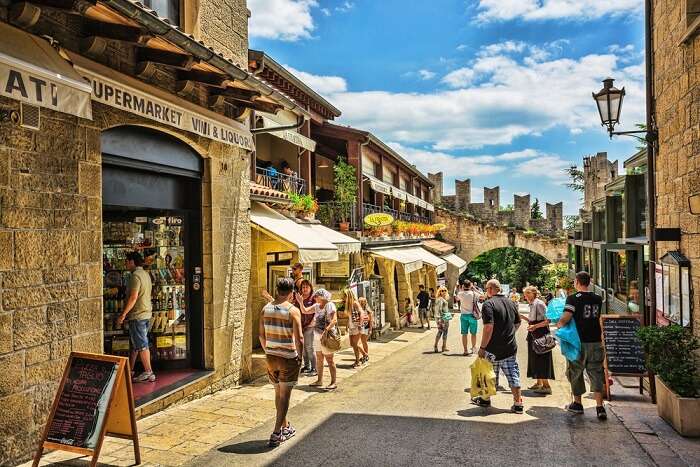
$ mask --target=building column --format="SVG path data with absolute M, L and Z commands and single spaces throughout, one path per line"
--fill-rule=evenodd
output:
M 395 264 L 393 261 L 382 258 L 376 258 L 382 278 L 384 293 L 385 316 L 387 321 L 396 329 L 400 328 L 400 317 L 398 305 L 396 298 L 396 291 L 394 283 L 395 269 Z
M 459 280 L 459 269 L 455 267 L 448 263 L 446 274 L 446 285 L 450 299 L 448 301 L 451 306 L 454 304 L 453 292 Z

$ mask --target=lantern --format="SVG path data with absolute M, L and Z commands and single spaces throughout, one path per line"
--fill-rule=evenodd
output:
M 614 126 L 619 123 L 622 103 L 625 92 L 625 88 L 618 89 L 613 86 L 614 79 L 608 78 L 603 81 L 603 88 L 597 93 L 593 93 L 592 95 L 597 105 L 602 125 L 607 127 L 610 134 L 614 131 Z

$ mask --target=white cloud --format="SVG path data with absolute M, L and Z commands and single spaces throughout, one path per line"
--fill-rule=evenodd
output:
M 568 181 L 568 174 L 564 171 L 573 164 L 571 161 L 564 159 L 557 155 L 545 155 L 544 156 L 518 163 L 513 172 L 517 175 L 531 177 L 535 181 L 543 179 L 547 179 L 556 183 L 563 183 Z
M 344 93 L 347 89 L 347 83 L 344 78 L 336 76 L 331 76 L 315 75 L 307 72 L 301 71 L 287 65 L 283 65 L 285 68 L 302 81 L 313 90 L 322 95 L 331 97 L 339 93 Z
M 500 43 L 496 43 L 487 45 L 482 47 L 478 53 L 479 56 L 493 56 L 510 53 L 519 53 L 524 51 L 528 44 L 522 41 L 515 41 L 509 40 Z
M 301 39 L 310 38 L 315 27 L 311 10 L 318 5 L 316 0 L 248 0 L 248 7 L 251 11 L 251 17 L 249 23 L 249 36 L 270 39 L 278 39 L 286 41 L 296 41 Z
M 410 147 L 391 141 L 388 145 L 424 173 L 429 173 L 441 172 L 460 178 L 468 178 L 495 174 L 504 171 L 507 167 L 491 163 L 495 160 L 493 156 L 464 156 L 462 157 L 442 152 Z
M 469 86 L 473 81 L 475 77 L 476 73 L 472 69 L 467 67 L 463 67 L 453 71 L 444 76 L 441 81 L 446 84 L 450 87 L 455 88 L 460 88 Z
M 331 12 L 330 9 L 326 8 L 322 8 L 320 11 L 326 16 L 328 17 L 331 16 Z
M 436 73 L 426 69 L 422 69 L 417 72 L 421 79 L 425 80 L 429 80 L 433 79 L 436 75 Z
M 355 7 L 355 3 L 348 1 L 344 1 L 341 5 L 335 8 L 336 11 L 343 13 L 347 12 L 351 10 Z
M 464 44 L 461 44 L 456 47 L 457 52 L 458 51 L 463 51 L 467 49 L 468 47 L 468 46 Z
M 637 0 L 495 0 L 480 0 L 477 8 L 479 12 L 476 18 L 478 22 L 501 21 L 520 19 L 531 21 L 556 19 L 583 20 L 597 19 L 609 15 L 617 15 L 637 11 L 640 15 L 643 11 L 643 0 Z

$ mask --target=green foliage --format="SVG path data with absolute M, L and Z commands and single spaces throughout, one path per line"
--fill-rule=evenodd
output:
M 332 206 L 328 203 L 323 203 L 319 208 L 316 218 L 323 224 L 327 226 L 331 225 L 333 215 Z
M 576 215 L 570 215 L 568 216 L 564 216 L 565 226 L 564 226 L 566 230 L 573 230 L 580 221 L 580 216 Z
M 700 349 L 700 343 L 691 330 L 675 324 L 663 327 L 651 326 L 643 327 L 638 331 L 638 335 L 645 349 L 648 369 L 660 377 L 668 387 L 681 397 L 698 397 L 700 393 L 700 377 L 698 373 L 698 358 L 695 352 Z
M 545 288 L 553 292 L 559 287 L 569 290 L 572 286 L 570 278 L 568 276 L 568 265 L 565 263 L 558 263 L 554 264 L 549 264 L 543 267 L 542 274 L 544 290 Z
M 514 206 L 511 204 L 508 205 L 504 207 L 499 207 L 499 212 L 513 212 L 514 210 Z
M 299 212 L 306 213 L 315 213 L 318 209 L 318 205 L 315 198 L 309 194 L 305 195 L 301 195 L 294 192 L 287 192 L 288 196 L 292 203 L 292 210 Z
M 639 136 L 633 135 L 634 138 L 638 140 L 639 143 L 636 147 L 637 150 L 640 151 L 647 148 L 647 143 L 646 139 L 642 136 Z M 634 126 L 639 130 L 646 131 L 647 129 L 647 125 L 642 123 L 638 123 Z
M 348 222 L 351 211 L 357 200 L 357 178 L 355 168 L 340 157 L 334 165 L 334 199 L 336 203 L 336 210 L 342 222 Z
M 531 219 L 542 219 L 543 217 L 538 198 L 535 198 L 535 200 L 531 207 Z
M 539 254 L 521 248 L 508 247 L 488 251 L 480 255 L 471 262 L 464 274 L 473 280 L 480 283 L 495 277 L 503 283 L 510 284 L 513 288 L 521 289 L 528 283 L 540 287 L 544 285 L 543 267 L 550 262 Z
M 565 185 L 568 188 L 575 191 L 583 192 L 585 188 L 584 177 L 584 172 L 576 166 L 571 166 L 564 171 L 569 175 L 570 182 Z

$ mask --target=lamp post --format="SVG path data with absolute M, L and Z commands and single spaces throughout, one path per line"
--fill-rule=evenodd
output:
M 648 128 L 643 130 L 625 131 L 614 131 L 615 125 L 619 124 L 623 101 L 625 94 L 625 88 L 619 89 L 615 88 L 613 84 L 615 80 L 612 78 L 607 78 L 603 80 L 603 87 L 600 91 L 592 93 L 592 97 L 596 103 L 601 121 L 602 126 L 606 127 L 611 139 L 613 136 L 622 135 L 632 135 L 645 134 L 644 139 L 649 143 L 653 143 L 657 137 L 657 133 L 655 128 Z

